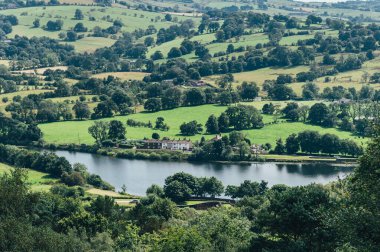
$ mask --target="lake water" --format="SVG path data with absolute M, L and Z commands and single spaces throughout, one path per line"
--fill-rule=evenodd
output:
M 257 181 L 266 180 L 269 185 L 282 184 L 293 186 L 310 184 L 314 182 L 324 184 L 337 179 L 342 178 L 352 171 L 353 167 L 347 167 L 330 165 L 325 163 L 318 163 L 312 164 L 308 163 L 302 164 L 276 163 L 229 164 L 213 163 L 164 162 L 160 161 L 136 160 L 119 159 L 111 157 L 85 153 L 62 151 L 56 151 L 57 155 L 65 157 L 71 163 L 81 163 L 86 165 L 90 173 L 98 174 L 106 181 L 112 184 L 118 191 L 125 183 L 128 193 L 139 195 L 144 195 L 147 188 L 153 184 L 163 185 L 166 177 L 182 171 L 198 177 L 209 177 L 214 176 L 223 182 L 224 186 L 231 185 L 238 185 L 245 180 Z
M 347 0 L 298 0 L 298 2 L 308 2 L 306 3 L 316 2 L 323 3 L 323 2 L 327 3 L 331 3 L 344 2 L 349 1 Z

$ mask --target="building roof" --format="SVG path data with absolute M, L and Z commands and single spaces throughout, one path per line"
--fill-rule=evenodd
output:
M 185 144 L 192 143 L 191 140 L 161 140 L 151 139 L 147 139 L 149 140 L 144 140 L 144 142 L 149 143 L 170 143 Z

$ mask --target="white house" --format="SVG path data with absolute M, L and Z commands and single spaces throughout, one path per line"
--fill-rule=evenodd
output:
M 191 150 L 192 146 L 192 142 L 188 140 L 163 140 L 162 143 L 162 149 L 177 150 Z

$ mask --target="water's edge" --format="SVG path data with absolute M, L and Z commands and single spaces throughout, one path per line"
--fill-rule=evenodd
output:
M 237 185 L 241 183 L 245 180 L 259 181 L 263 180 L 267 181 L 270 186 L 276 184 L 285 184 L 291 186 L 305 185 L 312 183 L 320 183 L 325 184 L 346 176 L 352 171 L 354 166 L 322 163 L 289 163 L 283 162 L 279 163 L 275 162 L 253 163 L 198 163 L 167 161 L 140 160 L 122 159 L 112 157 L 86 153 L 63 151 L 57 150 L 55 153 L 66 158 L 71 163 L 82 163 L 86 165 L 90 173 L 98 174 L 106 181 L 115 186 L 116 190 L 120 190 L 123 185 L 127 185 L 127 191 L 132 194 L 139 195 L 144 195 L 147 188 L 153 184 L 163 185 L 166 177 L 178 172 L 186 172 L 198 177 L 215 177 L 223 182 L 224 186 L 231 185 Z

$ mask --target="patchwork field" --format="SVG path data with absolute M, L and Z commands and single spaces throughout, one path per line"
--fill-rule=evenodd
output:
M 19 74 L 24 74 L 22 73 L 29 74 L 33 74 L 35 73 L 41 75 L 47 70 L 53 70 L 51 71 L 59 70 L 66 71 L 68 67 L 66 66 L 57 66 L 53 67 L 50 67 L 40 68 L 25 70 L 15 71 L 12 73 Z
M 146 29 L 149 25 L 153 25 L 158 30 L 161 28 L 166 28 L 176 23 L 164 21 L 165 14 L 124 8 L 92 6 L 84 6 L 69 5 L 65 6 L 58 6 L 36 7 L 4 10 L 0 11 L 0 14 L 7 15 L 16 15 L 19 21 L 19 25 L 13 27 L 13 32 L 7 36 L 11 38 L 17 35 L 31 37 L 36 36 L 40 37 L 43 36 L 58 39 L 59 33 L 68 31 L 74 27 L 77 23 L 81 22 L 88 28 L 88 32 L 83 33 L 85 38 L 69 43 L 73 45 L 75 49 L 81 52 L 89 51 L 93 51 L 98 48 L 112 45 L 115 40 L 110 38 L 87 37 L 95 26 L 106 28 L 112 25 L 113 20 L 121 20 L 123 23 L 122 32 L 131 32 L 137 29 Z M 42 28 L 49 20 L 57 20 L 59 19 L 63 21 L 63 27 L 61 31 L 47 31 Z M 74 14 L 76 9 L 80 9 L 84 15 L 84 20 L 74 20 Z M 176 16 L 178 21 L 189 19 L 194 19 L 196 26 L 200 18 L 194 17 Z M 38 18 L 41 25 L 38 29 L 33 27 L 33 21 Z M 89 20 L 90 17 L 95 18 L 94 22 Z M 68 43 L 65 41 L 61 43 Z
M 270 67 L 272 68 L 264 68 L 252 71 L 237 73 L 233 74 L 234 78 L 233 84 L 235 87 L 239 85 L 244 81 L 249 82 L 256 82 L 261 89 L 263 84 L 265 80 L 275 80 L 281 74 L 288 74 L 292 76 L 292 77 L 296 77 L 297 73 L 306 71 L 310 70 L 308 66 L 300 66 L 296 67 L 276 68 Z M 214 75 L 208 76 L 203 78 L 204 81 L 214 85 L 216 81 L 220 78 L 220 75 Z
M 12 102 L 13 97 L 17 96 L 18 95 L 22 97 L 24 97 L 30 94 L 38 94 L 47 92 L 51 92 L 53 90 L 39 89 L 33 89 L 33 87 L 30 87 L 30 90 L 21 90 L 17 92 L 12 93 L 0 94 L 0 112 L 6 113 L 5 111 L 5 107 L 11 102 Z M 8 98 L 8 102 L 4 103 L 3 100 L 4 97 Z
M 342 86 L 346 88 L 354 87 L 358 90 L 362 88 L 363 85 L 367 85 L 369 80 L 366 82 L 363 81 L 363 77 L 366 73 L 370 76 L 376 73 L 380 72 L 380 58 L 375 58 L 375 59 L 364 62 L 361 69 L 339 73 L 333 76 L 330 76 L 331 82 L 326 82 L 324 76 L 313 81 L 320 89 L 320 91 L 327 87 Z M 256 82 L 261 88 L 265 80 L 275 80 L 279 75 L 284 74 L 290 75 L 294 78 L 296 77 L 297 73 L 310 71 L 310 66 L 303 66 L 279 68 L 271 67 L 250 71 L 238 73 L 233 73 L 234 81 L 233 83 L 235 87 L 239 85 L 243 82 Z M 296 83 L 289 84 L 298 96 L 302 96 L 302 87 L 305 83 Z M 220 75 L 210 75 L 212 76 L 203 77 L 203 80 L 215 86 Z M 380 84 L 371 84 L 369 85 L 375 89 L 380 89 Z M 322 58 L 318 57 L 315 62 L 320 62 Z M 346 57 L 349 55 L 341 54 L 342 56 Z M 336 58 L 341 57 L 338 54 Z
M 127 127 L 127 139 L 137 139 L 150 138 L 153 132 L 159 133 L 161 137 L 180 138 L 185 138 L 180 133 L 180 125 L 184 122 L 188 122 L 192 120 L 196 120 L 204 125 L 209 115 L 213 114 L 218 115 L 224 111 L 228 107 L 215 105 L 205 105 L 194 107 L 183 107 L 172 110 L 162 111 L 154 113 L 139 113 L 127 116 L 121 116 L 113 118 L 101 119 L 104 121 L 119 120 L 125 123 L 128 118 L 146 122 L 150 121 L 154 124 L 157 117 L 163 117 L 170 128 L 169 131 L 159 131 L 148 128 L 141 128 Z M 327 133 L 332 133 L 337 135 L 341 138 L 349 138 L 353 139 L 359 143 L 366 142 L 366 140 L 360 139 L 347 132 L 340 131 L 333 128 L 324 128 L 307 124 L 300 122 L 292 123 L 281 120 L 281 123 L 268 125 L 261 129 L 244 130 L 243 132 L 255 143 L 263 144 L 268 142 L 272 144 L 279 138 L 285 139 L 288 135 L 305 130 L 314 130 L 318 131 L 322 134 Z M 95 142 L 88 133 L 88 129 L 94 122 L 90 120 L 85 121 L 71 121 L 42 124 L 39 125 L 44 134 L 44 140 L 49 143 L 64 144 L 71 143 L 80 144 L 84 143 L 91 144 Z M 249 104 L 261 109 L 265 102 L 253 102 Z M 272 116 L 264 116 L 264 122 L 269 123 L 274 120 Z M 196 136 L 186 137 L 194 140 L 200 140 L 201 134 Z M 210 139 L 214 135 L 205 135 L 206 139 Z M 286 102 L 280 102 L 278 105 L 285 106 Z M 314 102 L 307 102 L 302 104 L 310 105 Z
M 211 33 L 203 34 L 195 36 L 190 39 L 192 41 L 197 41 L 201 43 L 206 45 L 206 48 L 208 48 L 211 55 L 215 53 L 221 52 L 225 52 L 229 44 L 232 44 L 235 48 L 251 46 L 253 47 L 260 43 L 263 44 L 269 42 L 268 35 L 264 33 L 254 33 L 250 35 L 244 35 L 237 39 L 230 39 L 224 42 L 215 42 L 215 33 Z M 156 51 L 161 51 L 166 59 L 167 55 L 171 48 L 175 47 L 179 47 L 184 39 L 180 38 L 172 41 L 167 42 L 160 45 L 156 45 L 149 48 L 147 55 L 148 58 Z M 299 40 L 307 39 L 312 38 L 315 34 L 311 34 L 307 35 L 296 35 L 282 38 L 279 44 L 290 46 L 294 44 Z M 193 60 L 197 59 L 193 51 L 193 53 L 188 54 L 181 57 L 187 60 Z M 326 35 L 337 36 L 337 31 L 329 30 L 325 31 Z M 241 53 L 236 53 L 230 54 L 237 56 L 240 54 L 244 54 L 245 52 Z M 296 32 L 298 30 L 292 29 Z

